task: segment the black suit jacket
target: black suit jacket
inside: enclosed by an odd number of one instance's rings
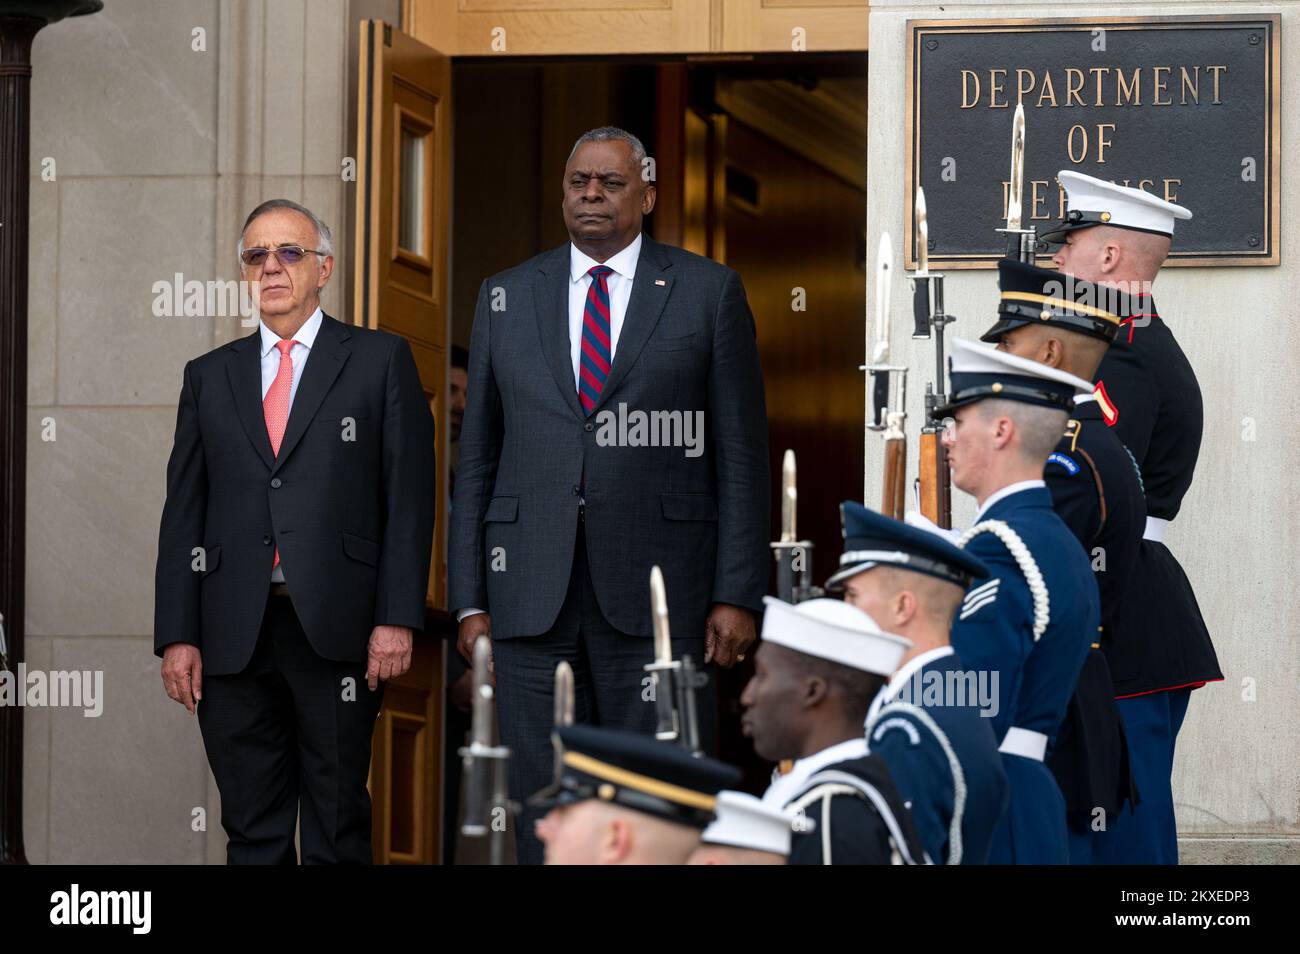
[[[643,238],[633,287],[609,377],[591,416],[584,414],[575,385],[568,330],[569,243],[486,280],[480,290],[471,341],[467,396],[452,517],[449,576],[450,608],[478,607],[492,613],[494,639],[541,634],[554,625],[570,579],[579,506],[578,489],[585,477],[585,533],[596,597],[604,617],[623,633],[650,635],[649,575],[653,564],[663,568],[674,637],[701,637],[709,605],[720,601],[760,611],[769,573],[767,416],[753,320],[738,273],[708,259]],[[621,411],[702,416],[703,433],[696,457],[680,446],[632,446],[633,440],[611,442],[609,424]]]
[[[259,331],[210,352],[186,364],[161,524],[155,594],[155,652],[177,641],[200,646],[206,674],[238,673],[248,664],[258,639],[277,544],[295,608],[310,643],[321,656],[336,661],[365,661],[369,635],[375,624],[423,628],[435,505],[434,424],[408,343],[398,336],[343,324],[326,315],[302,372],[278,457],[273,456],[262,409]]]

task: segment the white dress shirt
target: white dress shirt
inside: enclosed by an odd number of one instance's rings
[[[294,345],[289,349],[293,370],[289,400],[290,411],[312,346],[323,321],[323,314],[319,306],[293,336]],[[260,362],[261,376],[261,395],[264,400],[279,371],[281,353],[275,344],[282,339],[262,321],[259,325],[261,352]],[[271,581],[277,583],[285,582],[282,566],[277,564],[272,572]]]
[[[837,763],[863,757],[869,754],[865,737],[857,737],[831,746],[805,758],[795,761],[790,771],[784,775],[775,775],[771,784],[762,797],[762,802],[778,809],[782,809],[802,792],[809,778],[822,769]]]
[[[611,366],[615,354],[629,302],[643,236],[639,233],[629,245],[602,263],[588,256],[570,243],[570,282],[568,296],[568,325],[571,362],[573,370],[575,392],[579,387],[582,332],[586,301],[593,279],[588,273],[589,269],[601,264],[608,266],[613,270],[606,278],[610,299],[610,346]],[[464,607],[456,612],[457,622],[485,611],[476,607]]]
[[[610,299],[610,347],[611,362],[614,357],[629,301],[643,238],[639,232],[637,237],[626,247],[602,263],[592,259],[571,243],[570,248],[570,280],[568,303],[570,349],[575,391],[579,385],[581,346],[584,310],[587,298],[593,279],[587,273],[590,268],[603,264],[614,270],[606,278]]]

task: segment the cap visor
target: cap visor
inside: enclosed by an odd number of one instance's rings
[[[954,401],[934,409],[931,413],[930,418],[934,421],[941,421],[943,418],[951,416],[954,411],[960,408],[977,402],[984,399],[993,397],[995,395],[981,395],[958,401]]]
[[[1014,321],[1004,318],[996,322],[991,328],[981,335],[980,340],[987,343],[997,344],[1003,334],[1012,329],[1018,327],[1028,324],[1028,322],[1021,320]]]
[[[852,577],[876,566],[876,562],[864,562],[844,567],[838,571],[825,582],[824,589],[837,591],[842,589],[842,583]]]
[[[1102,223],[1088,221],[1073,223],[1063,221],[1037,236],[1038,241],[1057,246],[1063,244],[1068,233],[1077,230],[1093,227]]]
[[[562,804],[566,804],[579,800],[560,782],[554,782],[526,798],[525,803],[528,807],[548,810]]]

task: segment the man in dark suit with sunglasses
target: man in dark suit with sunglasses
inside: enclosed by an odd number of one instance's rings
[[[161,526],[156,578],[155,645],[167,694],[197,716],[219,790],[230,863],[296,863],[295,827],[304,863],[370,862],[371,820],[367,782],[372,734],[384,683],[410,666],[413,630],[423,626],[434,514],[434,425],[409,346],[397,336],[340,323],[321,311],[318,296],[334,270],[330,231],[310,210],[286,200],[271,200],[249,214],[240,240],[241,278],[253,283],[261,317],[257,332],[190,361],[185,367]]]

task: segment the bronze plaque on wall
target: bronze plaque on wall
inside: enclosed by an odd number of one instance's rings
[[[916,268],[913,199],[917,184],[926,190],[931,268],[991,268],[1007,245],[996,229],[1005,225],[1014,107],[1023,102],[1026,118],[1023,222],[1042,230],[1062,217],[1066,201],[1055,174],[1068,169],[1145,190],[1191,209],[1194,218],[1178,224],[1168,265],[1275,265],[1279,263],[1280,19],[1275,13],[1250,16],[1009,20],[908,21],[907,102],[907,268]]]

